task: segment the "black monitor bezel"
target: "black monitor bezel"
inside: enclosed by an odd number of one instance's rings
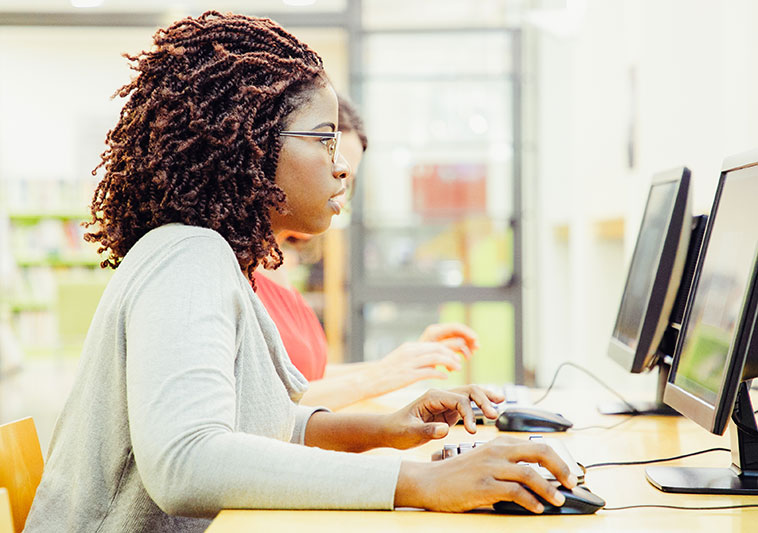
[[[664,394],[664,402],[712,433],[719,435],[723,434],[733,410],[738,387],[743,378],[743,369],[753,342],[752,335],[758,314],[758,249],[755,255],[745,294],[740,309],[739,317],[727,356],[728,367],[719,388],[716,405],[710,404],[675,384],[676,372],[689,323],[690,315],[699,284],[703,266],[707,255],[712,229],[717,218],[719,205],[725,183],[731,172],[758,166],[758,150],[725,159],[708,222],[691,289],[688,298],[682,325]]]
[[[685,166],[676,168],[656,174],[651,181],[646,204],[626,278],[617,316],[612,331],[607,351],[609,357],[631,373],[640,373],[654,367],[657,362],[657,349],[667,326],[670,313],[675,303],[678,287],[671,287],[672,280],[681,279],[686,259],[692,217],[690,185],[690,170]],[[629,282],[633,260],[639,248],[642,227],[647,211],[650,198],[654,187],[670,182],[678,182],[674,203],[667,222],[667,230],[657,261],[657,267],[645,307],[643,320],[638,331],[638,342],[634,350],[614,336]]]

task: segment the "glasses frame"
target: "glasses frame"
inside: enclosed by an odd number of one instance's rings
[[[282,131],[278,134],[281,136],[302,137],[313,138],[319,138],[320,142],[325,145],[330,156],[332,164],[336,164],[339,159],[339,146],[341,138],[341,131],[327,132],[301,131]]]

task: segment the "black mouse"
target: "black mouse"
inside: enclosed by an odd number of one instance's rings
[[[548,502],[535,494],[535,497],[544,505],[544,510],[542,514],[551,515],[558,514],[562,515],[581,514],[593,514],[605,506],[606,502],[601,498],[582,486],[577,486],[573,489],[569,489],[563,486],[559,486],[557,490],[565,496],[565,503],[561,506],[556,506]],[[509,501],[503,501],[493,504],[495,512],[506,514],[538,515],[530,511],[516,503]]]
[[[514,406],[505,408],[499,416],[496,422],[497,428],[502,431],[539,432],[554,432],[565,431],[574,424],[560,414],[532,407],[518,407]]]

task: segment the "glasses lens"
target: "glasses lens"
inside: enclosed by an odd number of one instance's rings
[[[332,138],[330,138],[325,140],[325,145],[326,143],[327,150],[333,164],[336,160],[335,156],[336,148],[336,140]]]
[[[341,132],[337,131],[334,139],[333,140],[333,147],[331,155],[332,157],[332,164],[336,164],[339,159],[339,148],[341,136]]]

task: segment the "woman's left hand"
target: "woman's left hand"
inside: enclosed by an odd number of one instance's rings
[[[411,448],[425,443],[430,440],[443,438],[448,434],[450,426],[456,424],[459,419],[463,419],[465,429],[473,435],[476,431],[476,425],[471,403],[472,401],[481,408],[485,417],[493,419],[498,416],[497,410],[492,406],[492,402],[499,403],[505,399],[500,393],[488,391],[475,384],[450,390],[430,390],[412,403],[387,417],[385,445],[401,449]]]

